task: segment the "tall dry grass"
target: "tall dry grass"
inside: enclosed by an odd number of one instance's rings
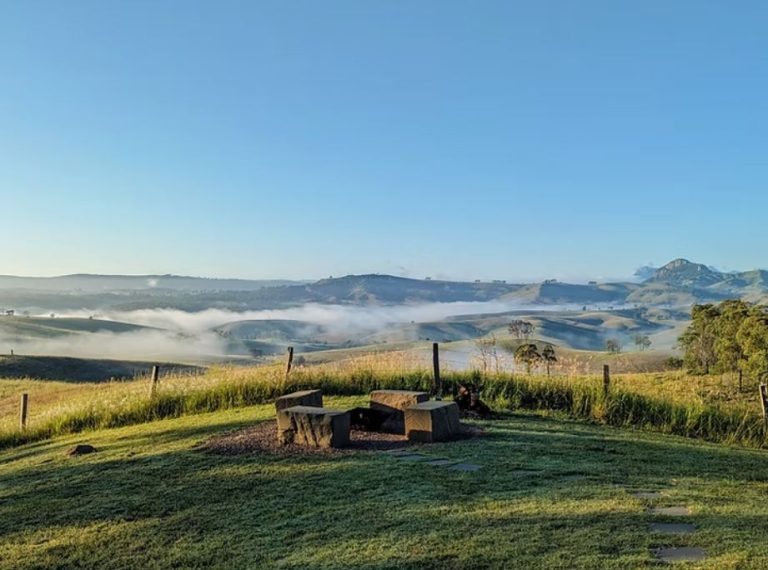
[[[150,397],[148,377],[141,377],[131,381],[81,385],[70,389],[53,382],[62,397],[46,399],[44,391],[32,395],[28,429],[20,432],[15,412],[0,420],[0,447],[8,447],[64,434],[128,425],[161,419],[270,402],[280,394],[302,389],[321,388],[326,395],[362,395],[381,388],[430,390],[432,374],[422,359],[414,360],[407,352],[360,356],[341,362],[295,368],[287,379],[282,365],[251,367],[215,367],[203,374],[162,376],[154,396]],[[766,443],[766,429],[756,400],[752,396],[721,398],[724,389],[715,391],[718,379],[696,379],[679,373],[622,375],[614,377],[609,394],[603,394],[602,378],[595,375],[556,376],[552,377],[490,372],[447,370],[444,375],[447,393],[451,393],[459,382],[481,384],[484,399],[497,410],[533,410],[563,413],[573,417],[611,425],[646,429],[721,442],[763,447]]]

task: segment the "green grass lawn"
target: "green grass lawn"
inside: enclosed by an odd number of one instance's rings
[[[642,568],[655,565],[649,549],[667,545],[701,546],[709,553],[706,561],[689,567],[761,569],[768,566],[768,453],[649,433],[593,425],[533,414],[510,415],[481,425],[488,429],[485,437],[418,448],[423,454],[481,464],[480,472],[465,473],[399,460],[385,453],[361,452],[351,455],[305,456],[250,455],[217,456],[194,449],[208,437],[272,418],[273,406],[263,405],[62,437],[0,452],[0,568],[497,568]],[[697,532],[692,535],[668,536],[649,534],[648,523],[659,520],[645,512],[649,506],[689,506]],[[96,445],[97,454],[69,458],[65,453],[75,442]],[[327,398],[328,406],[345,407],[361,404],[366,398]],[[663,498],[651,501],[634,498],[632,491],[663,491]]]

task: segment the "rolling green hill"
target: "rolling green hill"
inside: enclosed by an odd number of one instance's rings
[[[508,325],[512,320],[526,320],[535,326],[535,336],[541,340],[568,348],[583,350],[603,350],[607,338],[618,338],[627,345],[631,344],[631,336],[639,333],[653,335],[676,326],[678,315],[670,312],[650,313],[642,309],[625,309],[610,311],[518,311],[499,314],[456,317],[437,322],[399,325],[381,333],[363,338],[375,342],[398,342],[431,340],[440,342],[467,340],[492,335],[502,338],[509,336]]]
[[[488,335],[505,336],[510,319],[528,320],[535,325],[537,338],[563,347],[584,350],[603,350],[607,338],[616,338],[631,349],[633,334],[650,335],[654,349],[671,350],[688,319],[691,304],[740,297],[754,302],[768,298],[768,272],[761,270],[727,274],[680,258],[660,268],[643,272],[649,277],[643,282],[571,284],[553,280],[525,285],[502,282],[460,282],[406,278],[373,274],[330,278],[311,283],[243,282],[236,280],[212,280],[207,290],[198,279],[169,276],[145,289],[113,289],[132,282],[138,288],[141,279],[103,276],[70,276],[60,279],[69,284],[67,291],[4,289],[0,278],[0,306],[15,308],[17,317],[0,317],[0,340],[11,350],[14,339],[37,340],[104,332],[119,334],[151,330],[139,325],[95,319],[47,318],[18,317],[27,306],[56,313],[68,306],[129,310],[140,309],[177,309],[191,313],[208,309],[222,309],[235,313],[257,309],[297,308],[313,304],[362,308],[347,325],[342,315],[333,326],[288,319],[237,320],[237,316],[202,334],[215,333],[226,346],[223,354],[214,354],[215,348],[201,350],[202,358],[213,360],[260,357],[283,353],[288,345],[304,352],[361,346],[390,345],[434,340],[442,342],[470,341]],[[469,303],[466,310],[478,313],[442,319],[425,315],[451,314],[450,303]],[[415,313],[421,317],[408,317],[410,308],[444,306]],[[398,307],[394,319],[387,313],[388,307]],[[86,288],[74,289],[84,279],[91,284]],[[378,313],[365,314],[367,307],[375,307]],[[179,289],[163,288],[162,283]]]
[[[688,306],[697,302],[719,301],[730,296],[755,300],[768,297],[768,272],[759,270],[736,273],[723,273],[698,263],[677,259],[656,270],[643,272],[649,278],[642,282],[627,282],[572,284],[551,280],[530,284],[513,284],[502,281],[484,282],[462,282],[426,279],[414,279],[377,274],[353,275],[310,282],[229,280],[166,276],[99,276],[77,275],[49,279],[0,277],[0,307],[15,309],[31,308],[58,311],[69,309],[102,309],[125,310],[156,308],[172,308],[189,311],[217,308],[235,311],[297,307],[308,303],[366,306],[373,305],[498,301],[523,304],[620,306],[630,304],[665,306]]]
[[[630,284],[623,284],[581,285],[556,282],[547,282],[527,285],[514,292],[504,295],[502,299],[510,301],[516,301],[527,304],[551,304],[555,305],[564,304],[578,304],[622,304],[634,286]]]
[[[478,282],[472,283],[435,280],[421,280],[383,275],[361,275],[326,279],[303,287],[309,300],[313,302],[355,304],[376,303],[395,304],[414,302],[437,302],[486,301],[501,298],[504,294],[521,289],[521,285],[501,283],[490,283]],[[295,291],[297,288],[286,288]]]
[[[236,321],[215,328],[214,331],[224,336],[246,340],[281,341],[319,340],[326,331],[321,326],[303,321],[274,319],[259,320]]]
[[[153,366],[158,363],[149,362],[43,356],[0,356],[0,379],[12,379],[25,378],[41,380],[56,380],[68,382],[98,382],[114,379],[130,379],[140,375],[148,374]],[[162,363],[162,373],[186,373],[204,370],[200,367],[167,363]]]
[[[103,332],[122,333],[146,330],[153,330],[148,327],[127,323],[95,319],[81,318],[50,318],[13,316],[15,317],[0,316],[0,337],[37,339],[76,334]]]

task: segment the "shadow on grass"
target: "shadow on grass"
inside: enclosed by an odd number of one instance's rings
[[[488,437],[420,448],[431,456],[471,460],[483,466],[477,473],[458,473],[437,467],[398,461],[384,454],[360,452],[352,455],[291,457],[271,455],[213,456],[186,448],[105,460],[96,455],[25,467],[0,478],[0,542],[20,544],[19,568],[40,565],[50,553],[61,552],[68,564],[87,567],[105,543],[95,535],[48,544],[44,538],[104,525],[114,530],[114,568],[132,551],[134,566],[184,567],[188,566],[316,568],[469,568],[473,567],[626,568],[650,564],[649,548],[660,545],[692,546],[699,537],[723,537],[704,546],[715,555],[739,548],[761,563],[768,559],[767,547],[754,537],[768,533],[768,507],[753,501],[764,493],[763,485],[749,485],[759,473],[768,473],[766,453],[741,451],[677,438],[522,416],[483,424],[491,430]],[[720,516],[698,511],[689,519],[699,528],[697,535],[665,538],[647,533],[646,503],[631,497],[626,488],[672,488],[669,501],[683,500],[687,492],[697,502],[717,499],[725,481],[730,489],[743,489],[745,496],[733,495],[729,500],[746,502],[736,515]],[[154,444],[160,447],[249,425],[253,420],[245,419],[216,424],[164,429],[156,434],[127,434],[104,446],[108,453]],[[575,473],[587,479],[567,481]]]

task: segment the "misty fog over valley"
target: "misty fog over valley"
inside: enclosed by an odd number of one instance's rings
[[[684,260],[676,260],[638,282],[571,284],[551,280],[535,284],[475,283],[408,279],[383,275],[350,276],[313,282],[217,280],[163,276],[127,277],[82,275],[49,279],[0,277],[0,298],[5,316],[0,317],[0,353],[118,359],[172,361],[199,364],[263,360],[283,353],[291,345],[300,353],[317,353],[363,346],[375,351],[415,348],[428,341],[454,344],[457,366],[467,366],[473,342],[483,338],[507,338],[509,322],[522,319],[535,324],[535,339],[573,350],[603,350],[607,339],[617,339],[628,347],[634,334],[648,335],[654,350],[673,351],[677,336],[688,320],[692,302],[714,301],[735,293],[751,301],[766,294],[762,271],[728,275]]]

